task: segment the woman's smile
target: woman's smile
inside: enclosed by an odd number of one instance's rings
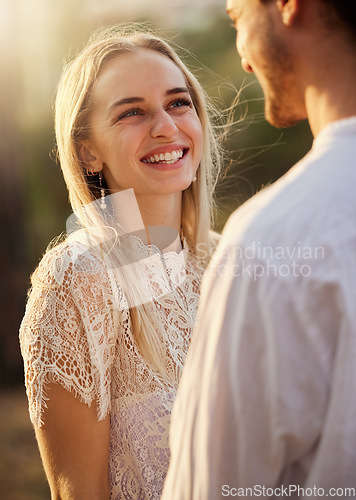
[[[189,152],[189,148],[186,148],[182,146],[173,146],[170,148],[165,148],[165,150],[160,150],[160,149],[152,151],[145,157],[141,161],[146,164],[147,164],[152,168],[156,168],[162,170],[167,170],[171,169],[180,168],[183,164],[183,160]]]

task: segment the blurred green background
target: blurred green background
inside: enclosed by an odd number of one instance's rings
[[[233,127],[225,144],[229,157],[217,188],[218,212],[218,230],[222,228],[229,214],[258,190],[277,179],[310,148],[312,138],[307,124],[303,123],[292,129],[283,131],[274,129],[264,121],[262,92],[253,75],[246,75],[242,70],[235,46],[235,33],[225,12],[225,0],[106,0],[0,0],[0,59],[1,67],[0,90],[0,173],[2,192],[0,212],[2,232],[0,248],[1,277],[0,388],[0,497],[6,500],[38,500],[50,498],[28,415],[23,385],[23,368],[18,343],[18,329],[24,310],[30,275],[51,239],[65,230],[65,222],[71,211],[59,166],[54,161],[52,151],[54,144],[52,105],[56,87],[64,62],[84,44],[91,33],[101,26],[131,21],[144,22],[158,30],[182,49],[181,54],[203,85],[218,108],[227,110],[239,91],[240,97],[233,116],[238,123]]]

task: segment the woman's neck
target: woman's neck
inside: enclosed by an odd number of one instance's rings
[[[114,211],[115,218],[123,231],[128,234],[133,233],[139,234],[146,243],[155,245],[163,251],[174,251],[179,252],[182,248],[180,236],[181,222],[181,212],[182,198],[181,193],[175,193],[166,195],[154,196],[136,196],[132,188],[124,191],[118,192],[110,196]]]
[[[146,197],[137,196],[137,199],[139,208],[146,231],[148,242],[154,244],[163,251],[174,251],[179,252],[182,248],[180,236],[181,228],[181,219],[182,197],[181,193],[174,193],[166,195]]]

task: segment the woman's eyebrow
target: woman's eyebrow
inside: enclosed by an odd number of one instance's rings
[[[178,88],[174,88],[167,91],[166,94],[167,95],[177,94],[182,93],[189,93],[189,91],[187,87],[176,87]]]
[[[128,98],[124,98],[114,101],[110,106],[108,112],[108,116],[110,115],[115,108],[122,105],[136,103],[140,103],[145,101],[145,99],[140,97],[126,97]],[[167,90],[166,95],[168,96],[174,94],[185,93],[189,93],[189,91],[187,87],[178,87]]]

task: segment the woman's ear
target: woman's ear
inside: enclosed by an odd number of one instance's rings
[[[92,151],[89,143],[80,143],[78,150],[78,154],[81,161],[85,169],[93,174],[98,172],[102,170],[102,163],[96,154]]]
[[[295,20],[299,13],[300,9],[301,0],[277,0],[277,5],[282,17],[283,24],[286,26],[291,26],[294,24]]]

